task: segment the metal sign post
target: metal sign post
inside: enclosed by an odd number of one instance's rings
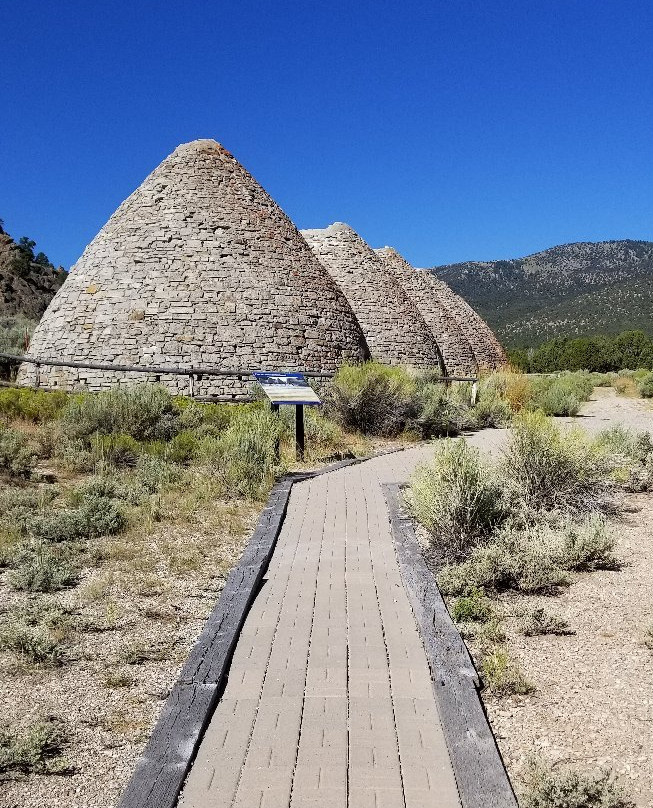
[[[310,386],[302,373],[290,373],[253,372],[254,376],[270,402],[272,411],[278,412],[280,404],[295,405],[295,431],[296,457],[298,461],[303,461],[305,450],[305,437],[304,406],[318,406],[322,403],[318,395]]]

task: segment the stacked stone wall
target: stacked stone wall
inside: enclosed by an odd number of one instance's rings
[[[440,280],[431,272],[421,269],[416,269],[417,274],[424,274],[432,285],[439,299],[448,309],[457,322],[461,330],[471,345],[479,369],[495,369],[507,364],[507,358],[504,351],[496,337],[490,328],[480,315],[474,310],[470,304],[452,290],[445,282]]]
[[[433,333],[440,348],[447,375],[471,375],[477,372],[477,361],[468,340],[456,320],[442,300],[439,291],[425,274],[417,271],[392,247],[374,250],[388,270],[396,276],[405,292],[412,301]]]
[[[291,221],[235,158],[214,141],[198,141],[178,147],[119,208],[88,247],[49,306],[31,341],[30,355],[51,359],[156,366],[333,371],[342,363],[360,361],[370,356],[363,334],[344,295],[313,254]],[[42,367],[39,375],[44,386],[96,389],[147,378],[130,374]],[[247,383],[205,376],[197,392],[218,395],[246,389]],[[160,379],[175,392],[188,392],[188,378],[169,376]],[[28,385],[35,382],[35,366],[23,364],[18,381]]]
[[[361,326],[373,358],[389,365],[403,365],[416,368],[438,368],[444,370],[440,349],[433,333],[412,301],[406,294],[396,275],[390,272],[369,245],[346,224],[336,223],[325,229],[300,231],[316,255],[345,294]]]

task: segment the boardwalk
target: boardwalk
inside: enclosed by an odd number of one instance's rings
[[[303,808],[309,806],[369,808],[460,808],[459,798],[432,689],[427,660],[399,573],[381,483],[406,481],[416,464],[428,456],[429,447],[419,447],[373,459],[294,485],[285,522],[264,585],[252,607],[238,642],[226,687],[200,747],[179,802],[180,808]]]

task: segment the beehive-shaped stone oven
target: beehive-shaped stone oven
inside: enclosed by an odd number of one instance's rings
[[[388,270],[394,274],[408,296],[412,301],[433,333],[441,350],[447,375],[469,375],[477,372],[478,366],[475,355],[467,339],[454,316],[450,313],[449,308],[441,293],[437,280],[428,273],[415,270],[397,251],[390,247],[374,250]]]
[[[455,292],[443,281],[437,278],[433,273],[423,269],[415,269],[417,273],[425,276],[436,291],[438,298],[456,320],[461,331],[471,346],[479,369],[495,369],[507,365],[507,356],[492,330],[485,321],[467,301]]]
[[[411,299],[407,296],[395,275],[388,271],[379,257],[351,227],[342,223],[335,223],[325,229],[301,230],[302,235],[345,294],[361,326],[373,359],[391,365],[403,365],[416,368],[438,368],[444,372],[442,356],[435,337]]]
[[[187,368],[253,369],[334,371],[340,363],[361,361],[369,356],[365,340],[347,299],[281,209],[230,153],[213,140],[201,140],[179,146],[122,204],[84,252],[48,308],[32,339],[29,355],[49,359]],[[122,383],[147,380],[148,376],[101,370],[40,367],[40,383],[52,387],[99,389]],[[217,394],[242,391],[249,382],[205,376],[195,392]],[[187,392],[188,378],[163,374],[159,380],[174,391]],[[23,363],[18,381],[34,384],[35,366]]]
[[[466,373],[501,367],[507,363],[506,354],[490,327],[483,319],[462,297],[458,295],[443,281],[427,270],[413,268],[397,251],[390,247],[375,250],[388,267],[396,272],[406,290],[413,299],[438,338],[449,372],[461,372]],[[444,312],[446,319],[446,337],[438,330],[445,325],[439,323],[436,316],[437,312]],[[435,313],[429,303],[429,299],[437,304]],[[471,350],[473,365],[469,364]]]

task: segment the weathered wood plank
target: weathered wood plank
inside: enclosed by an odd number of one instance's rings
[[[483,707],[479,692],[480,684],[477,673],[466,647],[447,610],[434,577],[424,562],[415,534],[413,523],[404,510],[399,485],[384,485],[383,490],[388,505],[391,527],[404,584],[419,627],[431,671],[432,683],[463,808],[517,808],[517,802]]]

